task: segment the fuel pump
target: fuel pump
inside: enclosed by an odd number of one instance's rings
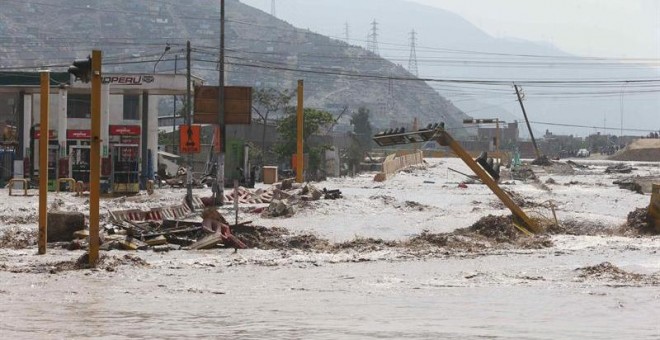
[[[73,145],[69,147],[69,172],[71,177],[77,182],[83,182],[85,188],[88,188],[89,184],[90,176],[90,145]]]
[[[139,147],[135,144],[113,144],[111,151],[111,186],[113,194],[134,194],[139,193],[139,180],[140,176],[139,169]]]

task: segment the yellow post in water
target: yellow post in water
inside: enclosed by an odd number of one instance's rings
[[[304,126],[304,119],[303,96],[304,90],[303,80],[298,80],[297,97],[297,139],[296,174],[296,181],[301,184],[304,180],[303,176],[304,170],[304,153],[303,148]]]
[[[95,266],[99,257],[99,219],[100,173],[101,161],[100,157],[101,145],[101,82],[102,52],[99,50],[93,50],[92,55],[91,106],[91,136],[90,159],[90,193],[89,234],[89,262],[90,266]]]
[[[42,70],[40,76],[40,121],[39,154],[39,223],[38,254],[45,254],[47,243],[47,204],[48,182],[48,154],[49,132],[49,102],[50,80],[50,70]]]
[[[660,233],[660,184],[652,184],[652,193],[651,200],[648,211],[649,219],[653,224],[656,231]]]

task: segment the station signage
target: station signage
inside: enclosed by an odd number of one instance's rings
[[[68,129],[67,132],[67,139],[81,140],[82,139],[91,139],[91,130],[70,129]]]
[[[142,128],[138,125],[110,125],[109,128],[109,135],[129,136],[133,136],[140,135],[141,129]]]
[[[185,75],[163,74],[110,74],[104,73],[101,79],[103,85],[110,87],[111,91],[119,91],[123,89],[136,89],[150,91],[148,90],[156,91],[179,92],[184,93],[187,84]],[[72,79],[71,88],[90,89],[90,83],[84,83],[77,79]]]
[[[102,83],[106,84],[127,85],[140,86],[144,84],[148,84],[153,83],[155,79],[153,75],[111,75],[102,77]]]

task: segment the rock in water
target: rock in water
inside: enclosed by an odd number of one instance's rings
[[[48,242],[66,242],[74,240],[74,233],[77,231],[85,228],[85,218],[82,212],[49,212],[47,215],[47,236]]]

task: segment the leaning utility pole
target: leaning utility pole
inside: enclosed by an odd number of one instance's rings
[[[518,86],[514,84],[515,91],[523,113],[526,123],[528,130],[530,134],[537,158],[537,159],[541,159],[541,155],[535,139],[531,128],[522,99]]]
[[[225,101],[224,97],[225,77],[224,71],[225,67],[225,0],[220,0],[220,46],[219,69],[218,109],[218,121],[220,136],[219,135],[220,147],[217,151],[217,171],[214,195],[215,195],[214,201],[215,205],[224,205],[224,189],[226,137],[225,116]]]

